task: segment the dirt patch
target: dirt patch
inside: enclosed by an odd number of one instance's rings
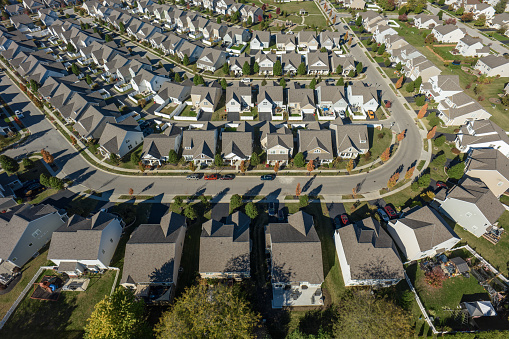
[[[488,99],[490,103],[496,104],[500,104],[501,102],[501,100],[497,98],[490,98]]]

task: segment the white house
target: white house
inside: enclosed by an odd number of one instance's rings
[[[474,68],[479,70],[479,74],[484,74],[488,76],[492,76],[509,77],[509,60],[502,56],[489,55],[479,59],[476,64]]]
[[[490,47],[483,44],[481,39],[477,37],[475,38],[468,35],[461,39],[456,46],[459,54],[466,57],[482,57],[486,56],[490,54]]]
[[[461,29],[454,25],[444,25],[442,26],[437,26],[433,28],[432,33],[439,42],[444,43],[456,43],[465,36],[465,30]]]
[[[509,137],[503,129],[490,120],[480,120],[478,121],[468,121],[460,130],[456,137],[455,142],[456,147],[463,153],[467,153],[474,149],[480,149],[491,148],[499,150],[504,156],[509,157]]]
[[[468,155],[465,167],[466,167],[465,174],[471,177],[478,178],[482,180],[497,198],[506,192],[509,188],[509,158],[496,149],[473,149]]]
[[[448,97],[440,101],[437,108],[439,112],[438,116],[446,125],[455,126],[466,124],[468,122],[476,120],[483,120],[491,118],[491,114],[484,109],[477,101],[473,99],[463,92],[459,92]]]
[[[376,89],[370,87],[366,87],[361,84],[355,83],[352,85],[347,87],[347,96],[348,102],[353,111],[361,112],[365,114],[369,111],[375,112],[379,105],[378,94]]]
[[[154,93],[158,91],[165,82],[172,81],[169,77],[154,73],[143,68],[139,70],[137,75],[131,79],[131,84],[133,89],[138,92],[143,92],[148,91]]]
[[[416,28],[421,29],[431,29],[437,26],[442,25],[442,21],[438,16],[423,14],[419,14],[414,17],[414,24]]]
[[[227,87],[226,92],[226,97],[225,104],[227,112],[241,112],[245,110],[250,110],[254,105],[252,98],[252,94],[251,87],[246,86],[242,86],[236,85],[238,86],[233,86]]]
[[[113,154],[120,158],[124,157],[128,153],[137,147],[142,144],[144,137],[140,127],[136,121],[131,117],[130,117],[119,123],[105,123],[104,129],[99,140],[100,151],[104,156],[108,157]]]

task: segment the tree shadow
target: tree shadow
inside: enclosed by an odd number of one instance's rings
[[[248,198],[257,196],[260,192],[264,185],[265,184],[258,184],[247,191],[243,196],[243,198]]]
[[[169,282],[174,281],[175,277],[173,277],[174,270],[175,266],[174,260],[173,258],[163,264],[160,268],[156,268],[153,272],[149,274],[149,278],[151,282]]]
[[[302,188],[302,192],[306,192],[311,186],[314,180],[315,180],[317,176],[316,174],[311,178],[310,178]]]
[[[248,252],[229,259],[227,262],[223,271],[223,273],[235,273],[250,272],[250,253]]]
[[[334,310],[334,308],[328,308],[324,310],[317,309],[306,312],[304,316],[300,320],[299,325],[299,329],[302,333],[310,335],[317,335],[321,332],[331,335],[332,333],[333,325],[337,320],[337,314]]]

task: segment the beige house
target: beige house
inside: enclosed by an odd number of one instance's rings
[[[509,159],[499,151],[495,149],[474,149],[467,158],[466,163],[466,174],[472,177],[481,179],[496,197],[500,197],[505,191],[509,189]]]

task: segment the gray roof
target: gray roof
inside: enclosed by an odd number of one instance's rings
[[[143,145],[143,149],[141,155],[142,159],[145,155],[149,155],[157,159],[160,159],[169,155],[170,149],[174,149],[175,141],[175,137],[171,138],[170,136],[163,134],[152,134],[145,137]]]
[[[227,104],[231,100],[233,99],[240,104],[242,102],[241,97],[251,97],[252,95],[251,87],[239,85],[235,85],[233,86],[227,87],[226,92],[226,97],[225,101]]]
[[[98,260],[103,231],[111,222],[117,218],[115,215],[100,211],[90,218],[84,218],[76,214],[70,218],[67,223],[63,225],[53,233],[48,254],[48,259],[89,260]],[[103,263],[107,265],[110,263]]]
[[[302,129],[298,131],[299,141],[299,152],[304,153],[306,160],[309,160],[317,158],[321,160],[326,159],[333,159],[332,138],[332,134],[330,130],[302,130]],[[308,153],[318,148],[323,150],[326,152],[316,153]]]
[[[323,282],[324,278],[322,255],[321,243],[315,228],[312,216],[301,211],[288,217],[288,223],[272,223],[267,225],[266,232],[270,234],[272,253],[272,279],[277,282],[307,282],[313,284],[319,284]]]
[[[250,247],[249,226],[251,222],[250,218],[242,212],[236,212],[229,216],[224,223],[211,219],[203,224],[200,240],[199,272],[204,273],[219,273],[226,272],[233,273],[250,272]]]
[[[333,129],[335,130],[336,142],[336,146],[338,153],[346,151],[352,148],[358,151],[366,151],[369,149],[369,145],[368,130],[367,125],[356,124],[356,125],[351,124],[349,125],[333,125]]]
[[[482,45],[482,39],[478,37],[474,37],[467,35],[463,37],[460,41],[469,46],[471,46],[477,43],[481,43]]]
[[[292,52],[294,53],[286,53],[281,55],[281,59],[282,67],[285,69],[292,65],[297,69],[302,62],[302,55],[298,53]]]
[[[503,155],[499,150],[495,149],[474,149],[470,154],[468,160],[466,173],[471,170],[492,171],[496,171],[509,180],[509,158]]]
[[[441,25],[443,26],[438,26],[434,27],[434,31],[435,30],[443,35],[445,35],[457,30],[461,30],[455,25]]]
[[[469,134],[469,132],[466,126],[462,126],[461,131],[462,138],[461,139],[461,145],[464,146],[490,142],[495,141],[503,141],[509,144],[509,137],[502,128],[490,120],[478,120],[470,122],[474,130],[473,134]]]
[[[183,146],[182,144],[183,151],[183,155],[192,155],[197,158],[199,155],[204,154],[213,159],[216,151],[214,146],[215,142],[216,132],[215,130],[184,130],[183,133]],[[191,149],[186,149],[186,147],[191,147]]]
[[[400,222],[413,230],[416,239],[419,245],[420,251],[423,252],[429,250],[438,245],[452,238],[459,238],[438,213],[428,206],[423,206],[425,207],[415,209],[408,214],[403,218],[396,221]]]
[[[459,184],[453,187],[447,194],[447,198],[455,199],[475,204],[488,220],[492,224],[498,220],[505,210],[505,209],[500,202],[490,190],[480,179],[464,176],[464,180]]]
[[[351,278],[355,280],[382,279],[404,279],[404,271],[402,263],[395,246],[391,238],[380,225],[376,219],[369,217],[350,225],[341,228],[336,231],[339,235],[350,271]],[[341,267],[342,271],[348,269],[348,267]]]
[[[468,264],[467,264],[465,260],[464,260],[460,257],[456,257],[449,260],[453,263],[454,263],[460,273],[468,272],[469,270]]]
[[[279,86],[264,86],[260,88],[257,100],[258,103],[266,99],[273,103],[274,103],[278,102],[283,103],[283,87]]]
[[[176,243],[179,238],[180,234],[186,230],[186,224],[185,217],[175,213],[171,212],[162,217],[160,224],[142,224],[133,232],[126,246],[123,271],[120,283],[125,283],[174,282],[178,278],[173,276],[175,269],[175,257],[179,255],[175,250],[181,245]]]
[[[232,152],[241,158],[247,158],[251,156],[253,148],[252,133],[250,132],[222,132],[222,152],[221,156],[224,157]]]
[[[489,55],[479,59],[480,62],[482,62],[488,66],[492,69],[499,67],[503,65],[509,65],[509,60],[502,56]]]
[[[101,135],[99,142],[100,145],[109,152],[114,154],[118,154],[121,146],[129,132],[137,133],[141,136],[143,134],[140,130],[138,123],[131,117],[124,120],[120,123],[106,123],[104,129],[103,133]]]

